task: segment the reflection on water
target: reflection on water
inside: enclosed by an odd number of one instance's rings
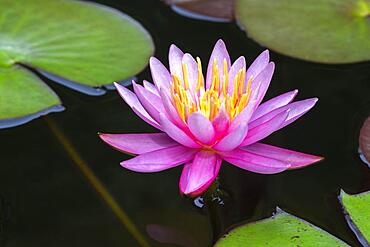
[[[172,10],[177,13],[186,17],[187,17],[200,20],[215,22],[229,22],[229,20],[227,19],[217,17],[213,17],[204,15],[190,11],[175,5],[171,6]]]
[[[0,247],[1,245],[2,247],[6,240],[6,233],[7,225],[9,224],[10,216],[10,206],[8,202],[0,195]]]
[[[341,210],[337,197],[341,188],[350,194],[370,190],[370,171],[359,159],[357,154],[358,136],[354,134],[362,123],[358,122],[359,109],[369,106],[370,63],[347,65],[324,65],[300,61],[271,52],[272,59],[276,65],[276,72],[265,99],[298,88],[300,92],[297,100],[316,96],[320,99],[316,107],[297,122],[269,137],[266,142],[282,147],[325,156],[324,161],[309,167],[273,175],[263,175],[250,173],[224,163],[220,172],[221,188],[228,193],[228,199],[220,208],[220,216],[225,229],[242,221],[252,221],[270,216],[277,206],[324,229],[354,246],[359,246],[355,236],[348,227]],[[43,246],[88,246],[92,247],[139,246],[135,240],[86,181],[58,140],[52,135],[43,117],[18,127],[0,130],[1,145],[0,194],[11,204],[12,214],[5,230],[6,246],[38,247]],[[166,246],[149,237],[146,230],[147,225],[159,225],[176,229],[193,237],[201,247],[210,245],[212,230],[206,210],[194,205],[193,200],[179,196],[178,183],[181,166],[160,173],[142,174],[131,172],[120,167],[119,162],[130,157],[112,149],[100,141],[96,132],[123,133],[156,132],[137,117],[121,100],[116,91],[109,91],[100,97],[89,97],[48,81],[49,85],[59,94],[68,110],[48,115],[53,119],[102,183],[152,246]],[[233,59],[244,54],[249,62],[265,49],[246,37],[235,24],[215,23],[188,19],[175,13],[167,6],[156,0],[118,1],[99,0],[99,2],[123,10],[141,22],[152,33],[156,46],[156,56],[166,63],[169,44],[175,43],[197,56],[206,58],[210,49],[218,38],[223,38],[229,48]],[[151,78],[148,68],[138,75],[139,81]]]

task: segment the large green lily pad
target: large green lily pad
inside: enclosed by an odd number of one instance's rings
[[[291,247],[295,246],[306,247],[325,247],[350,246],[332,235],[321,229],[303,220],[284,212],[280,212],[270,218],[255,222],[243,225],[232,230],[218,241],[215,246],[218,247],[226,247],[249,246],[257,247],[262,246],[282,246]]]
[[[58,102],[54,93],[49,89],[45,91],[46,87],[29,72],[23,71],[22,77],[30,76],[30,79],[17,82],[19,86],[10,85],[10,81],[4,81],[6,77],[18,78],[10,73],[20,73],[19,64],[34,68],[46,74],[85,86],[96,87],[127,79],[137,74],[146,66],[149,56],[153,53],[154,47],[150,36],[142,26],[130,17],[116,10],[98,4],[79,1],[65,0],[30,0],[24,1],[0,0],[0,67],[5,68],[18,67],[14,69],[1,69],[0,73],[7,73],[0,76],[3,80],[0,93],[2,108],[4,103],[13,105],[0,110],[0,121],[11,118],[29,114],[45,109]],[[23,90],[29,81],[33,81],[33,86],[28,88],[29,93],[37,95],[37,103],[32,102],[36,97],[17,97],[10,101],[6,101],[8,95],[21,95],[27,93],[18,91]]]
[[[370,191],[359,194],[354,195],[350,195],[342,191],[340,195],[340,200],[344,208],[346,216],[347,221],[349,225],[356,235],[359,241],[365,246],[370,246]]]
[[[271,49],[284,54],[306,60],[325,63],[347,63],[370,60],[370,0],[307,0],[303,1],[293,0],[237,0],[236,5],[236,14],[240,24],[246,31],[249,36],[261,44]]]

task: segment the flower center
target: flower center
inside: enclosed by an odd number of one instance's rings
[[[183,80],[177,75],[172,74],[171,89],[172,102],[182,120],[186,123],[188,117],[194,112],[200,112],[211,121],[217,116],[221,109],[225,110],[229,117],[230,121],[232,120],[245,108],[249,101],[251,93],[251,86],[252,78],[248,79],[247,85],[245,85],[245,76],[246,72],[245,68],[240,69],[233,78],[233,87],[230,87],[229,82],[229,72],[226,59],[223,60],[223,74],[221,79],[220,76],[218,64],[216,59],[213,61],[211,77],[211,83],[209,87],[205,89],[204,78],[202,71],[202,67],[200,59],[197,56],[198,74],[197,81],[189,81],[189,76],[186,64],[182,63]]]

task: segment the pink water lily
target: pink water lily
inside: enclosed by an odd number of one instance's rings
[[[144,81],[142,86],[133,82],[133,92],[118,84],[114,84],[124,100],[140,118],[163,132],[160,133],[124,134],[100,134],[101,138],[107,143],[117,149],[137,156],[121,163],[123,167],[136,172],[157,172],[184,164],[179,184],[181,194],[193,196],[199,195],[209,187],[218,175],[223,160],[238,167],[255,173],[268,174],[278,173],[288,169],[300,168],[316,162],[323,158],[260,143],[259,141],[296,120],[315,105],[317,98],[312,98],[291,103],[298,91],[293,90],[260,104],[269,86],[274,70],[274,63],[269,61],[269,54],[267,50],[261,53],[246,70],[246,60],[242,55],[232,64],[223,40],[219,40],[215,45],[208,64],[205,80],[203,76],[200,58],[194,59],[189,53],[184,53],[173,44],[169,51],[169,71],[157,58],[150,58],[150,67],[154,84]]]

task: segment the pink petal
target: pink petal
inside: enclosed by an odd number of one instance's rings
[[[235,118],[231,123],[230,128],[229,126],[229,131],[232,131],[238,128],[241,124],[245,124],[249,122],[250,117],[253,115],[253,111],[255,104],[256,101],[254,100],[250,100],[250,101],[247,105]]]
[[[266,174],[272,174],[281,172],[289,168],[291,166],[284,162],[271,158],[266,157],[256,154],[240,149],[235,149],[235,150],[222,154],[222,158],[228,162],[242,169],[257,173]]]
[[[197,143],[190,137],[181,129],[171,122],[165,115],[161,113],[160,116],[160,120],[161,126],[164,132],[165,132],[173,139],[179,143],[187,147],[194,148],[199,148],[202,146]]]
[[[235,118],[232,122],[230,126],[229,131],[233,131],[235,129],[242,123],[248,123],[254,112],[257,106],[257,98],[259,94],[259,87],[254,90],[251,93],[250,99],[247,105]]]
[[[187,74],[189,83],[189,89],[190,87],[191,91],[194,91],[198,83],[198,66],[196,60],[188,53],[187,53],[183,56],[182,60],[182,64],[183,62],[186,66],[188,74],[187,72]]]
[[[230,58],[224,42],[220,39],[216,43],[212,52],[208,65],[207,69],[206,84],[206,88],[209,88],[211,83],[212,77],[212,70],[214,59],[216,59],[218,64],[219,72],[220,79],[222,80],[223,76],[223,62],[225,58],[227,62],[228,68],[229,70],[230,65]]]
[[[245,146],[256,142],[267,137],[278,129],[280,129],[280,127],[286,119],[288,116],[288,112],[289,110],[280,113],[273,118],[268,121],[264,122],[264,123],[249,130],[247,135],[246,137],[241,144],[241,146]]]
[[[144,133],[140,134],[106,134],[102,133],[104,134],[99,134],[100,138],[105,142],[115,148],[123,152],[134,154],[141,154],[161,149],[170,147],[179,144],[170,138],[169,138],[167,134],[163,133],[152,133],[148,134]]]
[[[215,136],[215,132],[212,123],[202,114],[198,112],[195,112],[189,116],[187,121],[189,129],[196,139],[205,144],[209,144],[213,141]]]
[[[241,56],[233,63],[229,71],[228,86],[228,93],[231,95],[234,89],[234,79],[237,74],[238,73],[240,69],[245,69],[246,65],[245,57],[243,56]]]
[[[234,130],[220,140],[217,144],[213,146],[213,149],[220,151],[230,151],[238,147],[242,142],[247,134],[248,130],[247,124],[246,123],[242,123]]]
[[[139,85],[134,82],[133,83],[133,87],[136,94],[139,100],[145,109],[149,114],[152,118],[158,122],[160,121],[159,116],[160,113],[165,111],[162,101],[160,97],[152,93],[140,85]]]
[[[274,71],[275,66],[273,62],[270,62],[265,68],[264,70],[257,75],[254,79],[254,81],[252,78],[251,90],[257,90],[258,87],[258,93],[256,105],[257,106],[260,104],[264,97],[270,84]]]
[[[270,51],[266,50],[260,54],[253,62],[249,67],[246,73],[246,80],[250,80],[249,79],[251,76],[253,80],[257,75],[268,65],[269,61],[269,52]]]
[[[121,164],[123,167],[133,171],[142,172],[156,172],[168,169],[179,165],[192,160],[197,151],[185,147],[180,145],[175,146],[146,153],[140,155],[125,161],[121,162]]]
[[[280,129],[288,125],[293,122],[311,109],[316,103],[318,99],[316,98],[312,98],[308,99],[294,102],[282,107],[276,109],[251,122],[249,124],[249,128],[253,128],[269,120],[274,117],[278,114],[284,111],[289,110],[289,113],[287,118],[283,124],[281,125],[279,129]]]
[[[253,115],[250,120],[251,121],[252,121],[276,109],[286,105],[288,104],[294,99],[298,92],[298,90],[294,90],[280,95],[269,100],[259,106],[253,114]]]
[[[229,127],[229,119],[228,115],[224,109],[225,108],[221,108],[220,112],[212,122],[215,132],[215,138],[217,139],[224,136],[226,133]]]
[[[166,68],[157,58],[153,57],[151,57],[149,63],[152,76],[153,80],[155,84],[159,91],[162,88],[169,90],[171,79],[171,78],[170,74]]]
[[[206,151],[199,151],[195,156],[191,163],[187,163],[184,167],[181,175],[179,184],[180,192],[193,197],[201,194],[210,186],[217,176],[221,165],[222,161],[214,152]]]
[[[165,90],[161,90],[160,93],[163,104],[167,114],[166,114],[169,119],[176,125],[182,129],[187,129],[187,127],[184,122],[179,116],[176,109],[175,109],[170,100],[168,95],[163,91]]]
[[[160,125],[149,115],[143,107],[135,94],[123,86],[117,83],[114,83],[114,84],[120,95],[124,100],[140,118],[154,127],[158,129],[161,129]]]
[[[294,151],[273,146],[265,144],[259,143],[255,143],[240,149],[259,155],[263,156],[282,161],[290,165],[290,169],[299,168],[321,161],[323,157],[316,156],[302,153]]]
[[[156,89],[155,85],[145,80],[143,82],[144,87],[149,91],[154,94],[158,95],[159,97],[159,92],[157,88]]]
[[[170,47],[169,52],[169,63],[170,71],[172,75],[176,75],[182,80],[183,80],[182,65],[182,59],[184,55],[184,54],[176,45],[172,44]]]

